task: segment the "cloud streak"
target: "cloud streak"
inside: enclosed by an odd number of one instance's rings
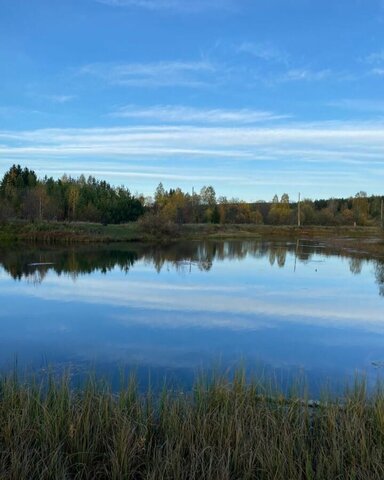
[[[374,99],[354,99],[341,99],[330,102],[326,105],[333,107],[339,108],[361,112],[369,112],[384,113],[384,101],[380,99],[372,100]]]
[[[275,80],[277,83],[290,82],[306,82],[321,81],[332,77],[332,73],[330,69],[314,70],[306,68],[294,68],[289,70],[279,75],[277,75]]]
[[[244,53],[265,61],[272,62],[287,64],[289,60],[289,55],[285,52],[281,50],[273,45],[269,43],[255,43],[246,41],[234,48],[237,53]]]
[[[373,75],[380,76],[384,76],[384,68],[375,68],[371,70],[371,72]]]
[[[95,0],[99,3],[114,7],[137,8],[152,11],[170,11],[190,13],[197,13],[209,10],[234,10],[235,6],[235,2],[232,0],[155,0]]]
[[[384,64],[384,50],[381,50],[381,51],[370,53],[366,58],[366,62],[372,64]]]
[[[271,127],[187,126],[145,126],[67,129],[46,129],[26,131],[0,131],[0,155],[27,155],[58,156],[121,155],[126,157],[151,155],[161,157],[169,155],[183,156],[211,156],[221,158],[268,159],[289,159],[291,153],[296,157],[300,154],[304,159],[317,160],[326,157],[333,157],[360,160],[375,158],[379,161],[384,151],[384,124],[348,124],[338,123],[332,124],[326,123],[307,125],[293,123]]]
[[[299,186],[308,187],[307,191],[301,190],[307,196],[319,195],[322,188],[331,189],[333,195],[351,195],[363,188],[369,191],[368,185],[374,185],[378,190],[384,175],[384,123],[344,122],[321,122],[309,124],[290,122],[258,126],[240,125],[236,127],[225,125],[212,125],[208,120],[206,125],[159,125],[73,129],[47,129],[24,131],[0,131],[0,156],[8,161],[1,161],[0,166],[4,172],[12,161],[29,165],[42,173],[55,172],[59,176],[65,172],[73,174],[73,170],[105,177],[114,183],[125,181],[132,187],[132,178],[146,194],[152,193],[155,184],[160,181],[212,183],[225,195],[237,195],[241,186],[274,186],[276,191],[291,191]],[[222,192],[222,187],[233,190],[233,185],[237,185],[236,193]],[[340,191],[341,182],[346,186]]]
[[[77,97],[74,95],[57,94],[55,95],[43,95],[42,97],[54,103],[62,104],[67,103],[72,101]]]
[[[273,68],[261,75],[259,67],[248,63],[238,58],[233,62],[213,60],[206,58],[194,60],[174,60],[143,63],[113,63],[103,62],[87,64],[77,69],[76,77],[88,77],[112,87],[141,88],[166,88],[174,87],[185,88],[208,88],[234,85],[250,88],[260,85],[266,87],[287,83],[305,83],[328,81],[352,81],[357,79],[356,75],[351,75],[347,73],[335,72],[328,68],[314,69],[307,67],[295,67],[291,66],[287,55],[271,46],[260,44],[243,43],[239,47],[235,47],[236,53],[247,53],[270,64],[274,62]],[[380,75],[382,68],[372,68],[369,75]]]
[[[289,115],[281,115],[271,112],[246,109],[231,110],[227,109],[209,109],[205,108],[201,109],[178,105],[159,105],[145,108],[141,108],[133,105],[129,105],[121,108],[112,113],[111,116],[123,118],[128,118],[160,121],[166,123],[176,123],[231,124],[237,125],[240,124],[248,124],[279,120],[289,118]]]
[[[79,69],[78,75],[85,75],[93,77],[106,82],[111,85],[126,87],[170,87],[174,86],[183,87],[199,87],[208,85],[212,83],[217,69],[215,65],[208,61],[202,60],[197,61],[165,61],[149,63],[96,63],[85,65]]]

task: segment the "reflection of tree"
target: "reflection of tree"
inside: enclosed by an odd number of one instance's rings
[[[312,255],[317,252],[310,247],[308,249],[307,245],[304,245],[299,243],[297,248],[296,251],[296,255],[298,259],[305,262],[311,259]]]
[[[125,251],[117,249],[96,249],[88,248],[54,249],[40,250],[36,248],[26,249],[21,251],[17,249],[3,249],[0,253],[0,263],[7,272],[16,280],[27,279],[36,284],[41,283],[49,270],[53,270],[58,275],[65,274],[71,276],[74,280],[78,275],[85,274],[89,274],[95,271],[107,272],[118,266],[122,271],[127,272],[137,259],[137,252]]]
[[[42,283],[46,276],[48,271],[48,267],[47,266],[43,266],[39,267],[36,266],[35,268],[31,269],[31,272],[29,276],[28,274],[27,280],[34,285],[38,285]]]
[[[277,251],[277,262],[279,267],[282,268],[285,266],[286,258],[287,251],[286,248],[282,248],[280,247]]]
[[[361,273],[362,269],[362,265],[363,263],[362,259],[358,258],[351,258],[349,261],[349,267],[352,274],[356,275]]]
[[[210,271],[212,267],[213,264],[212,261],[206,260],[208,261],[203,261],[198,264],[198,266],[199,270],[204,271]]]
[[[198,262],[194,261],[190,261],[180,260],[182,261],[178,261],[172,262],[172,266],[176,269],[176,271],[183,273],[187,273],[187,272],[191,273],[193,268],[196,268],[201,271],[207,271],[211,270],[213,263],[212,261],[202,261]]]
[[[376,281],[378,285],[379,289],[379,294],[384,297],[384,262],[380,261],[377,261],[375,265],[375,273]]]
[[[80,275],[90,274],[96,271],[107,273],[116,267],[127,274],[136,261],[140,260],[146,264],[152,266],[159,272],[166,266],[182,273],[192,272],[193,268],[202,271],[209,271],[213,266],[215,262],[226,260],[241,260],[247,257],[258,258],[266,258],[272,265],[276,264],[281,268],[285,267],[287,254],[295,255],[297,261],[306,262],[313,254],[334,255],[334,253],[306,240],[305,243],[279,242],[280,243],[260,240],[235,240],[215,241],[208,240],[197,242],[181,242],[164,245],[123,245],[79,246],[70,248],[60,247],[40,249],[31,247],[23,249],[17,248],[4,248],[0,250],[0,265],[15,279],[27,279],[36,284],[41,283],[48,271],[52,271],[59,275],[68,275],[74,280]],[[363,260],[355,258],[349,258],[350,271],[355,274],[360,273]],[[384,286],[384,267],[378,262],[376,269],[376,277],[379,284]]]
[[[277,265],[281,268],[285,266],[287,251],[287,247],[285,246],[270,246],[268,255],[270,264],[272,267],[275,263],[275,261],[277,261]]]
[[[273,266],[275,262],[276,258],[276,254],[275,250],[271,248],[269,251],[269,256],[268,254],[269,260],[269,262],[271,266]]]

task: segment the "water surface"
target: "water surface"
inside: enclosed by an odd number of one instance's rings
[[[115,375],[123,368],[135,368],[141,377],[168,378],[189,385],[197,370],[214,366],[230,370],[241,363],[250,371],[261,371],[283,382],[302,372],[313,388],[329,380],[334,384],[363,371],[372,382],[380,373],[384,355],[384,264],[377,260],[361,259],[333,254],[322,245],[307,242],[224,241],[220,242],[192,242],[163,247],[120,245],[97,247],[3,249],[0,254],[0,366],[3,371],[11,368],[16,357],[19,365],[39,370],[48,364],[59,370],[69,366],[75,371],[87,371],[90,365],[97,371]]]

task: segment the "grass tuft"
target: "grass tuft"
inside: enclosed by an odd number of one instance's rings
[[[240,371],[230,380],[224,377],[202,378],[196,381],[192,392],[176,392],[165,387],[158,393],[148,390],[146,394],[140,394],[136,380],[132,377],[117,394],[112,392],[109,385],[90,378],[86,384],[73,390],[67,375],[58,380],[51,377],[41,383],[34,380],[24,383],[14,375],[0,377],[0,479],[7,479],[216,479],[276,479],[384,479],[384,392],[379,388],[369,396],[364,381],[357,381],[341,400],[329,397],[320,402],[311,402],[293,392],[288,396],[278,392],[271,393],[256,381],[246,382],[244,373]]]

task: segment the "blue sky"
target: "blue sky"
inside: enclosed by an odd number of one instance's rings
[[[218,194],[250,200],[269,199],[286,191],[293,200],[299,192],[305,197],[350,196],[361,190],[382,195],[384,179],[384,2],[380,0],[7,0],[0,1],[0,176],[15,162],[37,170],[38,175],[91,174],[117,185],[125,184],[133,191],[150,195],[161,180],[167,188],[179,186],[186,190],[212,184]]]

